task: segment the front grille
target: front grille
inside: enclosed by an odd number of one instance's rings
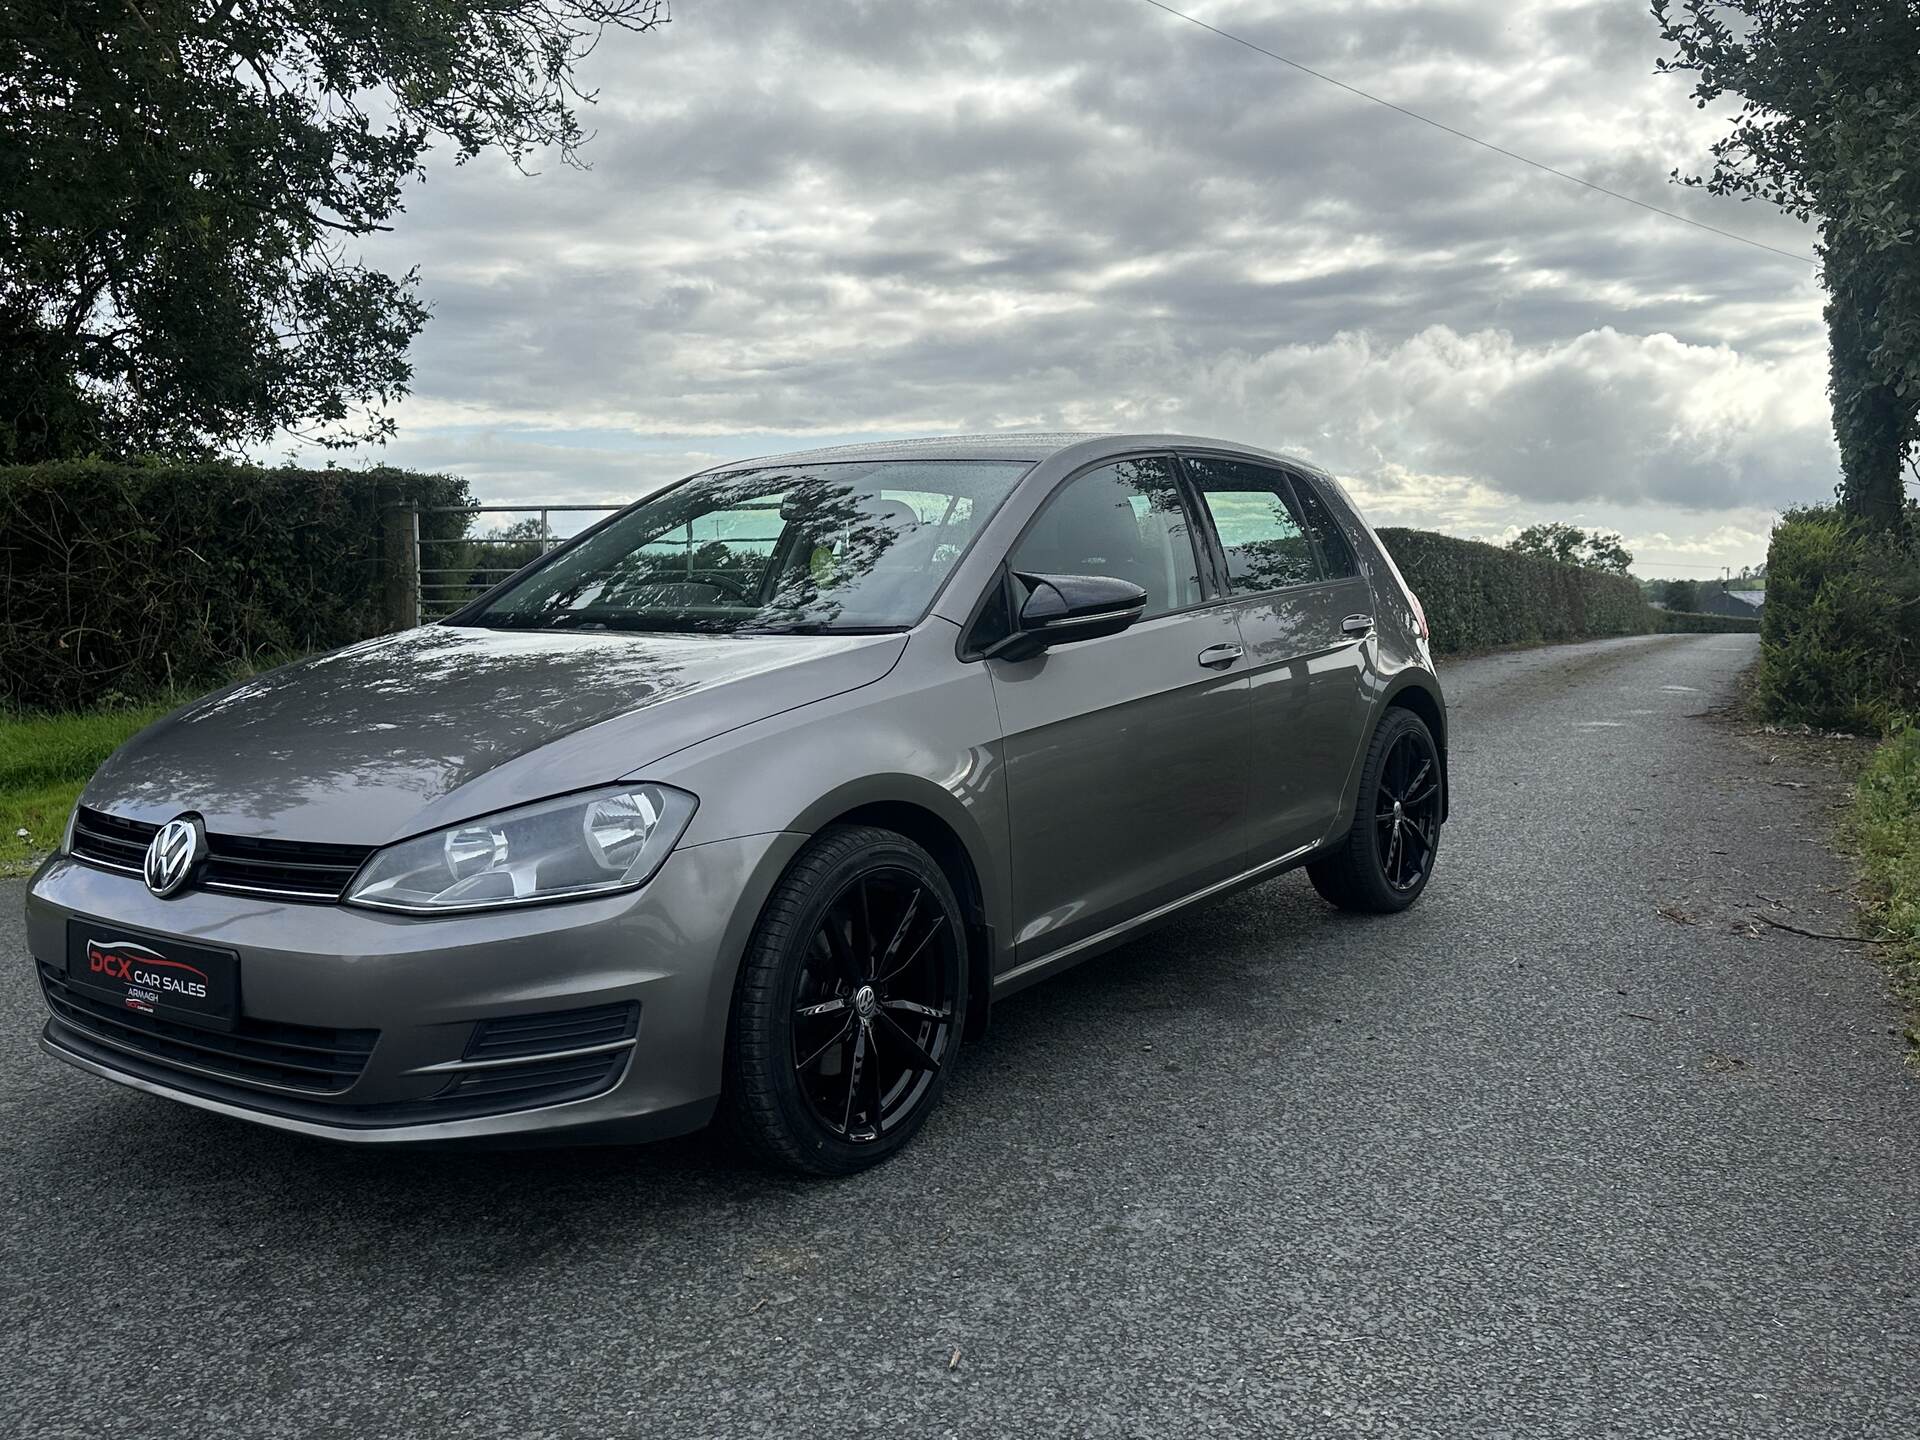
[[[209,888],[328,901],[338,900],[372,851],[372,847],[312,843],[209,834],[209,853],[201,882]]]
[[[484,1021],[477,1026],[462,1058],[468,1061],[506,1060],[582,1049],[631,1039],[637,1030],[638,1006],[633,1001],[589,1008],[531,1014]]]
[[[146,848],[159,827],[153,824],[124,819],[82,806],[77,815],[73,832],[72,849],[75,856],[103,864],[140,871]]]
[[[132,1051],[169,1065],[250,1083],[323,1095],[340,1093],[350,1087],[363,1071],[380,1033],[373,1029],[341,1030],[268,1022],[241,1016],[232,1031],[206,1029],[131,1011],[90,995],[71,985],[63,971],[41,962],[39,970],[47,1002],[61,1023],[113,1049]]]
[[[193,883],[199,887],[234,893],[271,895],[289,899],[322,902],[337,901],[374,847],[315,843],[208,833],[208,857]],[[119,869],[140,873],[146,847],[159,826],[82,807],[76,819],[72,850],[77,858]]]

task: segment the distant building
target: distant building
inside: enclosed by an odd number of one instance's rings
[[[1703,586],[1699,592],[1698,613],[1716,614],[1744,618],[1756,618],[1761,612],[1764,599],[1764,591],[1729,591]]]

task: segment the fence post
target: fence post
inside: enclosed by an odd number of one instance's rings
[[[384,622],[389,631],[412,628],[420,623],[419,513],[415,506],[393,506],[383,513]]]

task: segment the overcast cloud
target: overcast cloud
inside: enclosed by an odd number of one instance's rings
[[[1644,573],[1694,573],[1760,559],[1777,508],[1830,495],[1836,465],[1824,401],[1824,342],[1814,270],[1596,196],[1363,102],[1131,0],[899,0],[808,5],[679,0],[669,28],[607,40],[587,70],[601,94],[587,172],[554,165],[530,179],[492,162],[432,165],[398,229],[370,258],[420,268],[435,317],[415,349],[415,389],[386,460],[467,474],[487,500],[627,498],[712,460],[852,438],[1004,428],[1178,428],[1306,454],[1345,478],[1375,519],[1497,538],[1534,519],[1570,519],[1624,530]],[[1678,190],[1666,172],[1698,163],[1720,122],[1693,109],[1681,81],[1652,75],[1657,39],[1640,0],[1363,0],[1359,3],[1196,0],[1197,15],[1310,65],[1597,182],[1810,256],[1810,235],[1774,213]]]

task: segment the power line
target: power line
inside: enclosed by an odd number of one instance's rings
[[[1816,263],[1807,255],[1790,252],[1608,188],[1493,143],[1347,83],[1230,32],[1221,29],[1158,0],[1144,0],[1154,8],[1339,89],[1509,159],[1531,167],[1584,188],[1693,227],[1782,257],[1811,265]]]

